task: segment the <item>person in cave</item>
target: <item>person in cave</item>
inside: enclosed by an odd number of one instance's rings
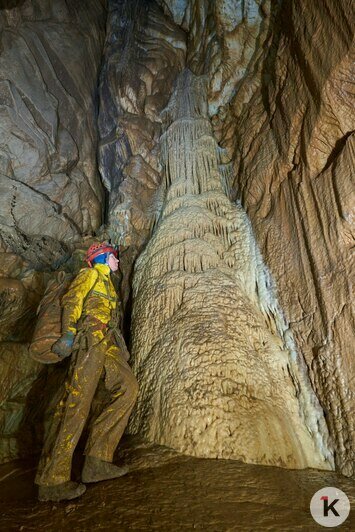
[[[118,467],[112,463],[114,452],[128,422],[129,417],[137,398],[138,384],[127,361],[129,356],[114,318],[118,301],[116,292],[109,274],[118,270],[119,262],[116,251],[109,243],[92,244],[88,251],[86,259],[90,268],[83,268],[71,284],[68,291],[62,299],[62,335],[51,349],[62,358],[72,355],[69,373],[63,397],[57,405],[50,429],[46,437],[35,481],[39,487],[38,498],[42,501],[57,501],[76,498],[85,492],[85,483],[95,482],[120,477],[128,472],[128,467]],[[104,379],[105,387],[110,395],[109,404],[104,407],[91,426],[85,450],[85,460],[82,472],[82,484],[70,480],[73,453],[83,430],[100,378]],[[114,331],[118,332],[118,346],[113,339]]]

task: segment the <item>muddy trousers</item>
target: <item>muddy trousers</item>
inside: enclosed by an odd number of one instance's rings
[[[110,462],[112,461],[114,452],[128,422],[129,416],[137,399],[138,387],[136,379],[131,369],[118,348],[105,340],[103,334],[96,331],[93,336],[90,349],[79,349],[72,362],[66,387],[65,395],[57,405],[51,429],[49,430],[39,464],[35,482],[39,485],[49,486],[59,484],[70,480],[73,453],[78,442],[89,414],[91,406],[100,378],[104,379],[105,388],[110,393],[110,400],[93,423],[91,427],[85,450],[85,454]]]

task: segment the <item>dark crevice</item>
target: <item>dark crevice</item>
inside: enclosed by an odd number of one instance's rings
[[[345,146],[348,138],[355,132],[351,131],[339,139],[337,141],[333,149],[328,157],[327,161],[324,167],[321,171],[320,173],[322,173],[326,171],[334,162],[338,157],[341,152]]]

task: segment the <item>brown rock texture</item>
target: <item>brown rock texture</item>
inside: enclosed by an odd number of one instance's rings
[[[1,437],[0,442],[0,463],[5,462],[29,455],[35,450],[36,439],[30,417],[30,410],[28,407],[28,399],[31,389],[39,374],[41,369],[40,364],[33,361],[28,355],[28,343],[4,342],[0,342],[0,365],[1,369],[0,428]],[[39,398],[37,398],[37,409],[38,407]],[[32,414],[35,410],[32,405]]]
[[[45,389],[46,376],[42,365],[34,361],[29,357],[28,348],[36,318],[36,309],[43,293],[50,274],[34,270],[30,264],[17,255],[10,253],[0,252],[0,432],[0,463],[29,455],[36,451],[43,431],[42,420],[51,392]],[[53,379],[53,391],[57,379]]]
[[[104,36],[106,13],[104,3],[88,0],[72,3],[61,0],[32,1],[26,0],[22,2],[4,2],[0,14],[0,229],[2,241],[11,250],[40,266],[58,264],[72,242],[79,239],[82,233],[89,232],[101,225],[103,194],[96,163],[96,147],[97,139],[94,101]]]
[[[133,280],[134,298],[132,329],[132,348],[133,366],[140,383],[140,392],[135,413],[131,422],[131,429],[152,441],[194,456],[240,459],[244,461],[295,468],[314,467],[329,469],[333,466],[323,414],[310,387],[302,365],[284,336],[284,324],[260,255],[254,241],[249,221],[242,208],[229,200],[224,189],[223,173],[219,166],[219,148],[212,135],[212,129],[208,119],[205,80],[186,71],[178,78],[176,89],[164,113],[166,130],[162,138],[162,158],[166,189],[162,212],[150,241],[137,261]]]
[[[107,3],[94,1],[66,2],[59,0],[15,0],[1,3],[0,24],[0,300],[4,375],[12,375],[13,352],[21,358],[30,335],[34,309],[45,280],[29,264],[56,268],[83,234],[99,228],[105,207],[110,236],[121,245],[124,301],[129,303],[132,265],[148,242],[166,201],[161,160],[162,112],[170,98],[179,73],[186,67],[207,82],[207,110],[217,144],[225,198],[238,202],[233,211],[250,221],[249,234],[255,236],[260,260],[279,300],[276,337],[280,333],[295,364],[293,370],[317,414],[313,419],[323,420],[318,399],[330,433],[337,467],[348,476],[354,471],[354,346],[351,287],[353,272],[350,254],[353,243],[353,188],[351,172],[354,160],[353,45],[354,12],[351,0],[282,2],[271,0],[151,0],[112,0],[108,3],[107,36],[102,59]],[[98,138],[95,114],[97,77],[101,58],[103,63],[99,87]],[[26,361],[17,368],[19,381],[32,372]],[[105,192],[96,167],[97,137],[99,141],[98,161]],[[159,375],[160,368],[143,382],[143,388]],[[27,384],[20,393],[22,404],[26,404]],[[210,297],[209,285],[199,296],[202,300]],[[9,400],[4,399],[11,411],[12,391],[7,387]],[[149,318],[161,319],[167,308]],[[326,440],[326,430],[322,424],[318,432]],[[180,334],[172,343],[179,349]],[[26,316],[23,326],[19,324],[19,316]],[[200,329],[201,339],[210,333]],[[10,387],[16,390],[17,376]],[[163,371],[170,371],[168,360]]]
[[[29,449],[34,448],[35,438],[30,418],[38,409],[39,400],[37,396],[36,407],[32,402],[32,409],[28,408],[29,396],[31,389],[41,370],[40,364],[33,362],[28,355],[28,343],[35,317],[35,311],[41,296],[45,282],[45,275],[30,268],[28,263],[24,262],[19,256],[8,253],[0,253],[0,391],[0,463],[29,454]]]
[[[171,94],[174,80],[184,65],[186,49],[186,34],[167,17],[155,2],[143,2],[135,0],[113,0],[109,5],[107,34],[100,83],[99,142],[99,165],[103,182],[108,192],[108,219],[111,237],[122,247],[121,264],[124,275],[124,302],[128,300],[132,264],[148,238],[154,216],[156,192],[161,179],[159,156],[159,140],[161,132],[161,112],[167,103]]]
[[[263,55],[253,63],[238,91],[230,100],[227,114],[214,117],[219,139],[233,160],[233,196],[241,198],[250,218],[263,256],[275,280],[281,304],[296,342],[297,351],[305,357],[312,384],[324,410],[335,448],[337,466],[346,474],[354,473],[354,418],[355,404],[354,326],[352,307],[353,264],[352,260],[354,191],[351,169],[354,165],[354,96],[353,92],[354,68],[353,30],[354,26],[353,4],[346,1],[300,2],[285,2],[271,12],[268,34]]]
[[[95,97],[105,31],[106,10],[105,3],[88,0],[72,3],[61,0],[31,1],[5,1],[0,3],[0,339],[1,406],[0,427],[0,462],[26,455],[35,451],[43,429],[40,419],[56,386],[55,377],[51,389],[45,387],[46,377],[42,367],[28,357],[28,347],[35,319],[35,311],[50,275],[33,269],[55,268],[68,257],[74,243],[82,238],[82,234],[97,228],[102,223],[103,193],[96,162],[97,136]]]
[[[353,265],[351,255],[353,240],[353,187],[351,169],[354,164],[353,132],[354,128],[354,50],[353,43],[354,11],[352,2],[345,0],[336,3],[326,0],[316,4],[311,2],[244,2],[225,0],[214,2],[193,0],[184,2],[161,2],[162,6],[188,33],[188,64],[195,71],[209,76],[209,110],[217,140],[227,153],[226,159],[232,161],[231,197],[240,199],[248,214],[264,259],[274,279],[279,299],[298,351],[305,358],[313,388],[320,400],[334,444],[337,466],[347,475],[354,473],[354,379],[355,375],[352,300]],[[230,78],[238,81],[223,95],[223,88],[229,85]],[[219,77],[223,81],[218,87],[213,80]]]

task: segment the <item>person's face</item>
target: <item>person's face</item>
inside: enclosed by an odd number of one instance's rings
[[[109,266],[111,271],[114,272],[118,270],[119,264],[119,260],[111,253],[108,258],[107,263]]]

